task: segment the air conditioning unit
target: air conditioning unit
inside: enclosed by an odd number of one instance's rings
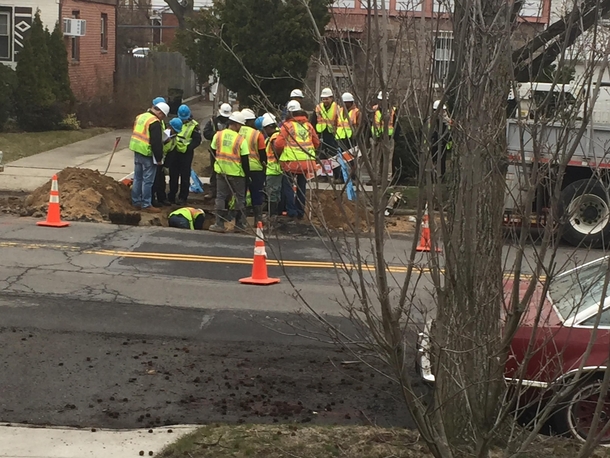
[[[73,37],[85,36],[86,30],[86,22],[85,20],[69,18],[63,18],[63,22],[64,36],[75,36]]]

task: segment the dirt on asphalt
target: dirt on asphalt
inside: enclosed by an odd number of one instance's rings
[[[213,422],[318,424],[411,426],[406,410],[399,400],[397,386],[360,363],[341,364],[351,356],[332,347],[286,345],[282,346],[255,342],[204,342],[177,338],[141,337],[9,328],[0,330],[0,347],[5,348],[0,381],[3,391],[0,407],[0,422],[116,428],[135,428],[177,424],[205,424]]]

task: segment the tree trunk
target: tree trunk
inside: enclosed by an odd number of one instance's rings
[[[438,387],[435,402],[445,421],[445,431],[450,444],[481,457],[487,456],[493,428],[503,392],[503,377],[504,359],[497,351],[501,333],[500,318],[503,294],[502,244],[502,224],[506,161],[506,120],[505,107],[511,80],[511,55],[510,51],[511,21],[507,2],[500,0],[481,2],[467,0],[457,3],[454,16],[455,58],[455,73],[449,85],[449,97],[456,102],[453,108],[454,124],[451,133],[453,140],[450,176],[452,191],[448,204],[446,231],[443,235],[446,259],[444,288],[439,293],[439,304],[435,334],[437,362],[436,366]]]

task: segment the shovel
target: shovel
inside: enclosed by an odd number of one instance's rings
[[[108,164],[103,174],[104,176],[108,172],[111,162],[119,144],[121,139],[121,137],[116,137],[114,147],[110,157],[109,160]]]

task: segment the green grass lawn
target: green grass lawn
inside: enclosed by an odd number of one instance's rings
[[[67,131],[32,132],[12,133],[0,133],[0,149],[3,153],[3,158],[2,163],[6,164],[15,160],[59,147],[79,141],[84,140],[111,130],[106,128],[90,128],[81,130]]]

